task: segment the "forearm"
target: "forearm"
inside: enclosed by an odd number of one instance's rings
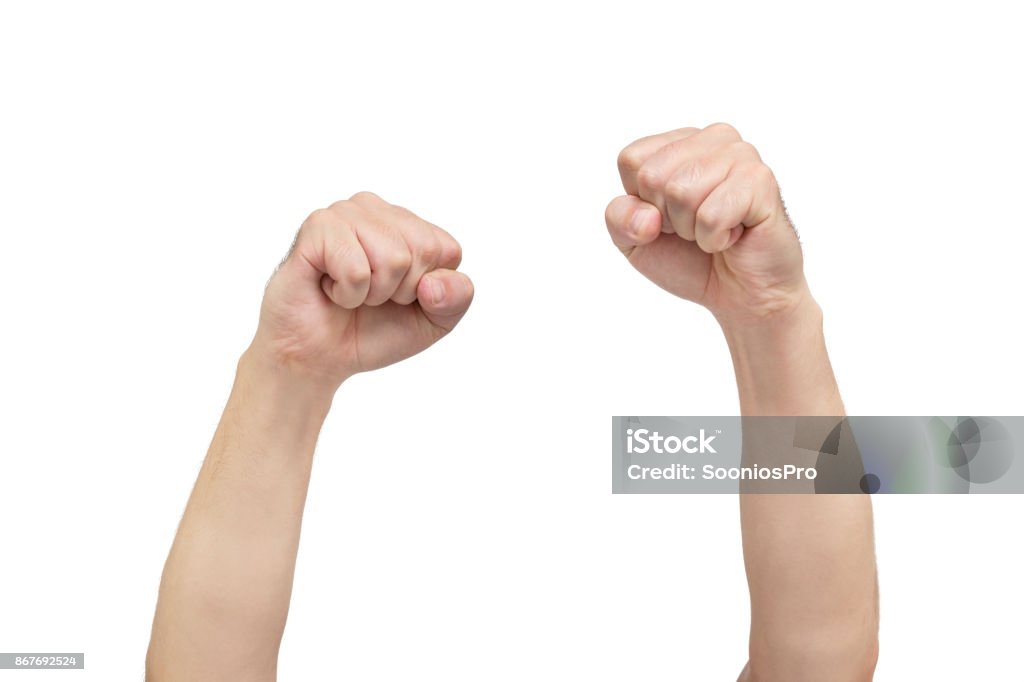
[[[720,320],[734,365],[742,416],[843,416],[844,409],[824,341],[821,309],[808,294],[790,313],[782,317],[771,317],[759,322]]]
[[[865,495],[745,494],[740,498],[744,553],[751,598],[750,680],[870,680],[876,654],[877,598],[870,497]],[[809,296],[790,317],[742,327],[722,324],[734,360],[743,416],[843,416],[843,407],[825,346],[820,309]]]
[[[354,374],[384,367],[423,351],[455,328],[474,298],[472,280],[457,270],[462,258],[461,246],[445,231],[369,192],[362,192],[311,213],[300,228],[292,248],[267,285],[253,342],[239,363],[235,385],[192,494],[165,567],[147,661],[148,677],[154,681],[273,680],[288,609],[302,518],[316,440],[337,388]]]
[[[270,680],[275,678],[277,653],[287,614],[303,511],[316,439],[331,402],[329,392],[312,393],[307,386],[294,385],[273,367],[259,361],[250,350],[239,362],[235,384],[190,498],[164,570],[147,662],[147,679],[162,682],[172,680]]]

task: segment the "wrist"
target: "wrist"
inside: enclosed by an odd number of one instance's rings
[[[264,331],[261,326],[240,359],[239,368],[256,375],[262,380],[294,393],[330,399],[340,386],[356,372],[347,369],[334,361],[328,362],[321,358],[322,351],[301,348],[293,348]]]
[[[770,316],[740,321],[719,319],[733,361],[743,415],[842,415],[844,410],[833,373],[824,338],[822,310],[808,292],[795,301],[793,305]]]
[[[809,343],[823,342],[823,312],[806,287],[793,294],[790,300],[768,314],[755,316],[750,315],[738,316],[714,313],[732,352],[756,349],[759,353],[778,354],[792,352]]]
[[[281,434],[288,439],[311,437],[315,439],[332,403],[337,384],[316,380],[275,361],[253,344],[240,357],[237,367],[232,400],[248,413],[253,414],[268,431]]]

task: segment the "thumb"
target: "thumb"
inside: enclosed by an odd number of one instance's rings
[[[434,325],[447,332],[454,328],[468,309],[474,296],[474,288],[470,279],[462,273],[452,270],[438,269],[427,273],[421,278],[417,286],[417,299],[425,317]]]

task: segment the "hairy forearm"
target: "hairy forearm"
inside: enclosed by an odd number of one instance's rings
[[[751,598],[750,663],[745,680],[824,680],[837,681],[870,679],[877,650],[877,594],[870,499],[867,495],[745,494],[740,498],[744,553]],[[787,318],[741,327],[722,324],[733,357],[743,416],[843,416],[843,407],[825,346],[820,308],[809,297]]]
[[[302,516],[317,435],[330,406],[330,393],[310,391],[309,386],[293,384],[276,368],[264,363],[250,349],[239,362],[235,384],[190,498],[164,570],[147,662],[147,678],[156,682],[175,680],[270,680],[275,678],[277,653],[288,610]]]

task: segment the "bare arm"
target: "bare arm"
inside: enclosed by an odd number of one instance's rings
[[[277,657],[288,611],[302,518],[316,440],[337,388],[351,375],[385,366],[421,351],[449,332],[467,310],[474,292],[468,277],[455,271],[461,259],[460,247],[446,232],[371,194],[362,193],[312,214],[302,226],[292,252],[267,286],[255,339],[239,362],[234,387],[190,498],[164,570],[147,659],[147,678],[153,682],[264,681],[276,679]]]
[[[744,682],[767,680],[821,680],[858,682],[871,679],[877,657],[878,604],[870,496],[865,495],[745,494],[740,496],[744,555],[751,600],[750,662],[740,679]],[[763,325],[725,331],[733,355],[743,415],[793,415],[842,416],[843,407],[825,348],[819,308],[810,298],[783,319],[774,319]]]
[[[147,662],[147,678],[153,680],[269,680],[275,677],[278,651],[287,616],[301,524],[316,439],[331,402],[330,394],[311,391],[303,384],[292,384],[273,367],[263,366],[251,351],[240,360],[235,384],[191,496],[166,563]]]
[[[755,149],[729,125],[715,124],[702,129],[684,128],[636,140],[619,154],[618,164],[626,194],[611,201],[605,215],[611,238],[634,267],[665,290],[707,307],[719,321],[731,350],[744,416],[843,415],[843,408],[824,344],[820,312],[804,280],[800,244],[786,214],[774,176]],[[877,596],[870,501],[866,495],[741,495],[743,546],[751,599],[750,659],[740,678],[744,682],[802,682],[870,680],[877,653]]]

